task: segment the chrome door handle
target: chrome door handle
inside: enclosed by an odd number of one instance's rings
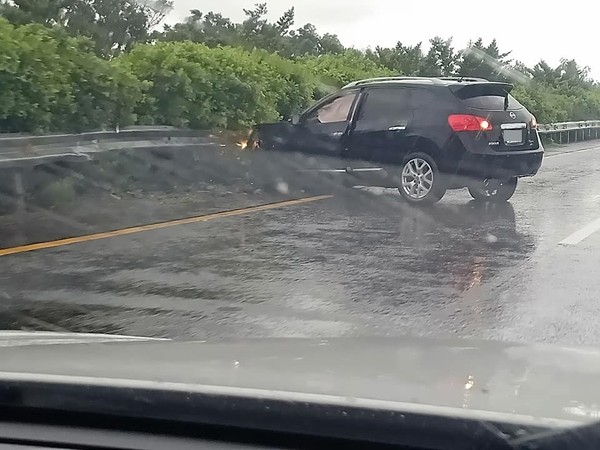
[[[404,125],[396,125],[398,126],[393,126],[389,127],[389,131],[401,131],[406,130],[406,126]]]

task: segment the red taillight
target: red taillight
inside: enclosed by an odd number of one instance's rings
[[[448,116],[448,122],[453,131],[491,131],[493,128],[491,123],[487,119],[474,115],[457,114]]]
[[[533,129],[537,129],[538,125],[536,118],[532,114],[532,117],[530,123],[530,128]]]

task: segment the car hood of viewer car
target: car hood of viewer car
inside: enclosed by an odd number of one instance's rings
[[[491,342],[405,338],[342,338],[317,340],[305,339],[253,339],[241,341],[183,342],[125,336],[37,332],[0,332],[0,380],[42,380],[46,382],[110,385],[114,384],[199,391],[205,390],[215,393],[334,403],[353,405],[366,402],[374,407],[426,411],[429,407],[445,414],[478,416],[508,415],[528,421],[555,421],[564,425],[583,423],[600,418],[600,389],[597,381],[600,377],[600,350],[592,348],[571,348]]]

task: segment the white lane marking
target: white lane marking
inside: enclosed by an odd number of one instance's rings
[[[568,245],[573,246],[578,244],[587,238],[600,229],[600,218],[599,218],[578,230],[560,242],[559,241],[559,245]]]

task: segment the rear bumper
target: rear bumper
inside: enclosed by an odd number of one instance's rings
[[[460,161],[457,172],[461,175],[470,177],[481,178],[494,178],[503,179],[517,177],[533,176],[538,172],[542,164],[544,152],[541,148],[535,151],[494,154],[465,154],[464,158]]]

